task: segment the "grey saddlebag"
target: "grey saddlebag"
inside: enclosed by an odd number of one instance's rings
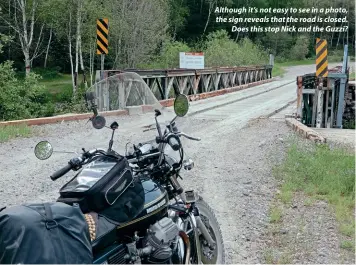
[[[55,203],[33,204],[25,204],[4,209],[0,213],[0,264],[89,264],[93,262],[93,257],[88,225],[78,205],[71,206],[60,202]]]

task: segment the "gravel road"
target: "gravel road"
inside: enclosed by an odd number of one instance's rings
[[[191,135],[202,137],[202,142],[184,141],[186,153],[196,162],[196,167],[190,172],[183,172],[183,187],[197,189],[216,212],[221,225],[226,244],[228,263],[235,263],[258,260],[258,255],[254,253],[252,239],[258,236],[259,227],[268,220],[266,214],[268,206],[268,199],[273,192],[269,188],[273,186],[266,160],[264,148],[272,142],[284,135],[288,130],[279,124],[266,122],[246,127],[251,120],[267,114],[279,108],[295,98],[293,84],[251,98],[178,120],[178,127],[183,131]],[[84,121],[40,126],[35,128],[37,136],[26,139],[17,139],[1,144],[1,153],[0,166],[2,174],[0,181],[0,206],[8,206],[26,202],[56,200],[59,188],[73,176],[73,172],[53,183],[50,179],[50,174],[66,164],[73,154],[54,153],[50,159],[42,161],[36,159],[33,153],[33,149],[38,141],[46,139],[51,142],[56,151],[80,151],[81,148],[106,147],[110,136],[110,130],[96,130]],[[142,126],[150,124],[154,121],[153,113],[133,117],[116,117],[120,125],[117,140],[113,146],[122,151],[127,141],[136,142],[152,139],[155,135],[156,131],[142,132]],[[113,121],[111,117],[108,122]]]
[[[275,182],[271,174],[273,162],[281,159],[283,152],[283,138],[290,133],[283,120],[257,119],[280,108],[295,98],[295,84],[292,83],[267,93],[179,120],[178,125],[183,132],[203,138],[201,142],[184,141],[186,152],[195,162],[194,170],[182,174],[184,187],[196,189],[214,209],[220,222],[225,243],[228,263],[260,263],[263,254],[258,246],[258,241],[267,225],[268,219],[267,215],[269,203],[275,191]],[[26,202],[56,200],[58,189],[72,177],[73,172],[55,182],[50,181],[49,175],[66,164],[73,154],[54,153],[50,159],[42,161],[36,159],[32,150],[40,140],[49,140],[57,151],[80,151],[82,147],[89,149],[95,147],[107,147],[110,135],[110,130],[96,130],[84,121],[40,126],[35,128],[36,136],[26,139],[16,139],[0,145],[0,206],[8,206]],[[156,131],[142,132],[142,126],[154,123],[153,113],[134,117],[115,117],[120,125],[114,146],[119,151],[124,151],[125,142],[136,142],[152,139],[155,135]],[[114,121],[111,116],[107,122]]]

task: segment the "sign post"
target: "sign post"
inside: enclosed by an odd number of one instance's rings
[[[104,76],[104,65],[105,55],[108,54],[108,35],[109,31],[108,26],[108,19],[106,18],[100,18],[102,19],[97,19],[97,42],[96,40],[97,48],[96,53],[97,55],[101,55],[101,63],[100,80],[103,80]],[[109,109],[109,93],[108,88],[105,82],[100,82],[100,86],[96,86],[96,91],[98,99],[98,104],[99,110],[103,110],[105,111]]]
[[[108,54],[108,31],[109,33],[108,26],[108,19],[106,18],[102,18],[104,19],[98,19],[97,22],[97,52],[95,52],[99,55],[101,55],[101,71],[105,70],[104,69],[104,63],[105,55]]]
[[[317,104],[317,109],[316,126],[317,128],[321,128],[322,121],[323,105],[323,97],[324,93],[323,88],[323,79],[328,77],[328,71],[327,48],[327,41],[319,38],[317,38],[316,41],[316,70],[317,84],[317,89],[315,90],[314,103],[315,104]]]

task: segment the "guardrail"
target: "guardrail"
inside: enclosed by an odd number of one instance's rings
[[[145,81],[155,95],[158,100],[163,100],[173,98],[175,94],[182,93],[188,95],[194,95],[243,85],[272,78],[272,71],[273,65],[266,65],[262,66],[236,67],[226,67],[198,69],[174,69],[152,70],[125,69],[123,70],[112,70],[96,71],[96,82],[97,82],[113,75],[124,72],[134,72],[140,75]]]
[[[343,128],[343,115],[345,110],[344,106],[345,92],[348,85],[348,77],[349,67],[347,64],[347,45],[344,51],[344,57],[343,66],[336,67],[332,69],[329,69],[328,78],[323,78],[320,84],[315,73],[312,73],[297,77],[297,118],[304,124],[310,127],[325,128]]]

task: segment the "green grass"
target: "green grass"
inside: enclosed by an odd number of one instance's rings
[[[315,64],[315,59],[304,59],[306,60],[290,61],[283,62],[277,63],[282,67],[295,66],[302,65],[306,65]]]
[[[280,76],[284,76],[282,75],[287,71],[279,64],[281,63],[275,63],[272,70],[272,77]]]
[[[275,205],[272,209],[271,207],[269,218],[270,216],[270,222],[272,223],[276,223],[280,222],[282,215],[282,210],[276,206]]]
[[[267,249],[264,253],[264,259],[266,264],[271,264],[275,263],[273,254],[273,250],[269,249]]]
[[[283,74],[287,71],[283,68],[286,67],[302,65],[308,65],[316,63],[314,59],[306,59],[304,60],[295,61],[275,62],[272,72],[272,76],[283,76]]]
[[[318,145],[312,150],[305,150],[295,142],[288,150],[287,157],[284,163],[276,168],[275,173],[277,178],[279,178],[283,181],[280,198],[289,198],[291,193],[299,191],[303,191],[313,199],[324,200],[328,201],[333,207],[339,225],[339,229],[342,234],[354,238],[355,228],[355,221],[353,216],[355,201],[355,154],[342,149],[331,149],[325,145]],[[285,199],[285,202],[289,200]]]
[[[355,248],[354,243],[353,241],[342,241],[340,245],[341,248],[347,249],[351,250]]]
[[[17,126],[1,126],[0,129],[0,142],[4,142],[17,137],[27,137],[31,135],[32,133],[31,128],[25,125],[19,125]]]
[[[47,79],[41,79],[40,82],[43,86],[44,85],[47,91],[51,96],[52,101],[55,102],[65,102],[70,101],[70,100],[72,96],[72,79],[71,75],[67,74],[59,74],[59,76],[55,78]]]

